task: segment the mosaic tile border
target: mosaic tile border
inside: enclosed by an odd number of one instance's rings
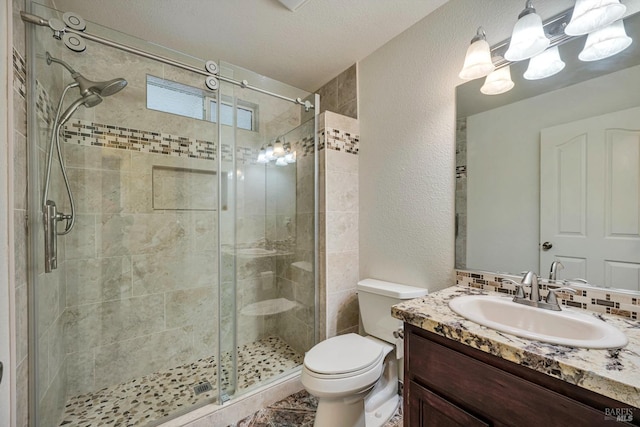
[[[214,142],[178,136],[170,134],[128,128],[76,119],[71,121],[64,126],[63,135],[66,143],[87,146],[93,146],[129,150],[150,153],[162,154],[180,157],[201,158],[213,160],[216,158],[217,148]],[[225,153],[223,149],[223,159]]]
[[[571,286],[579,293],[575,295],[564,293],[558,293],[558,298],[560,305],[614,315],[633,320],[638,320],[638,313],[640,313],[640,298],[633,295],[613,291],[603,288],[601,289],[576,285]],[[463,270],[456,270],[456,284],[513,295],[515,294],[516,286],[504,279],[519,281],[520,276]],[[541,295],[546,296],[548,289],[547,283],[540,283]]]
[[[167,133],[148,131],[98,123],[79,119],[75,119],[64,125],[63,134],[66,143],[86,146],[101,147],[181,157],[195,158],[209,160],[216,160],[218,150],[216,142],[174,135]],[[236,162],[240,164],[257,164],[256,160],[259,153],[259,148],[236,146]],[[300,158],[313,153],[314,138],[309,136],[293,144]],[[231,162],[233,159],[231,146],[227,144],[222,144],[221,153],[223,161]],[[39,111],[44,120],[53,115],[44,108],[48,104],[45,91],[42,96],[43,100],[39,107]]]
[[[26,61],[14,47],[12,52],[13,68],[14,73],[13,80],[13,86],[18,92],[22,97],[26,97]]]
[[[359,146],[360,136],[336,129],[329,127],[319,130],[319,150],[325,149],[324,148],[337,151],[341,151],[352,154],[358,155],[359,151]]]
[[[48,127],[52,124],[54,117],[54,109],[52,101],[48,93],[38,80],[36,80],[36,111],[39,119],[42,120]]]

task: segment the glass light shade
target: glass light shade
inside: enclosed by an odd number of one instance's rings
[[[626,6],[621,4],[618,0],[577,0],[569,23],[565,28],[565,34],[572,36],[577,36],[587,34],[601,28],[605,27],[622,18],[626,11]]]
[[[511,79],[510,66],[506,66],[496,70],[487,76],[484,84],[481,88],[481,93],[488,95],[496,95],[504,93],[510,90],[514,87],[514,83]]]
[[[469,47],[467,51],[463,67],[459,74],[460,79],[469,80],[480,78],[486,76],[495,69],[495,67],[491,59],[490,47],[487,41],[483,39],[479,39],[472,43]]]
[[[260,150],[257,160],[255,161],[260,164],[264,164],[268,162],[268,161],[266,158],[266,153],[264,149]]]
[[[279,157],[276,161],[276,166],[286,166],[288,164],[285,159],[284,157]]]
[[[273,149],[273,156],[277,158],[282,157],[285,155],[284,147],[282,142],[278,139],[275,143]]]
[[[539,54],[546,50],[551,41],[545,36],[541,18],[537,13],[528,13],[520,18],[516,23],[513,30],[508,50],[505,53],[504,57],[509,61],[515,62],[527,59]]]
[[[531,58],[528,67],[523,76],[526,80],[536,80],[546,78],[554,75],[561,71],[565,67],[565,63],[561,60],[558,48],[559,47],[555,46],[546,50],[542,53]]]
[[[288,151],[284,158],[287,163],[295,163],[296,161],[296,154],[295,150],[294,152]]]
[[[265,156],[268,161],[275,159],[274,152],[274,148],[272,144],[270,143],[269,143],[266,148],[265,152]]]
[[[626,35],[624,25],[622,19],[606,27],[589,34],[586,41],[585,46],[578,56],[581,61],[597,61],[614,55],[622,51],[631,45],[632,39]]]

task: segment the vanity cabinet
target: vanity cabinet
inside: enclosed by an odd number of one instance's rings
[[[405,410],[404,427],[425,426],[515,426],[519,427],[586,426],[611,426],[640,425],[640,410],[623,403],[519,365],[405,323],[405,375],[404,400]],[[615,414],[628,414],[632,412],[633,420],[616,419]]]

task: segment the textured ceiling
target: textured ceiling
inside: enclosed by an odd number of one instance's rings
[[[362,59],[446,2],[446,0],[310,0],[294,13],[275,0],[55,0],[56,7],[63,11],[74,11],[90,21],[205,59],[223,60],[309,91],[315,90],[355,62]]]

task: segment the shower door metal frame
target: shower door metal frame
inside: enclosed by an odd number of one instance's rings
[[[287,101],[297,104],[302,105],[307,109],[314,109],[315,107],[303,101],[299,98],[295,99],[284,96],[249,84],[248,80],[239,81],[223,76],[209,72],[206,66],[204,70],[196,67],[133,47],[122,44],[112,40],[83,31],[79,31],[65,26],[62,32],[72,34],[111,47],[150,59],[154,60],[189,71],[200,74],[208,78],[212,77],[223,81]],[[41,26],[50,26],[50,22],[42,17],[29,13],[21,12],[21,17],[23,21]]]

